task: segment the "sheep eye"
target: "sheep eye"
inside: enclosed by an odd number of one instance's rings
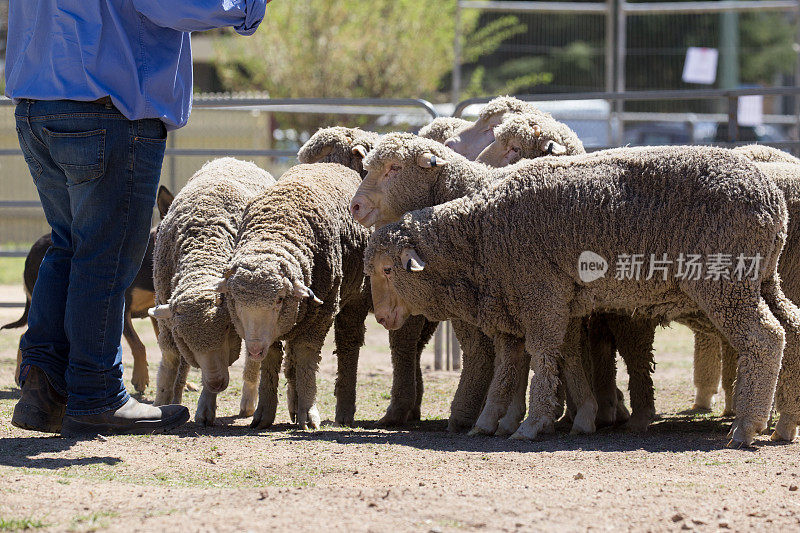
[[[277,297],[276,303],[279,305],[283,303],[284,299],[283,297],[279,297],[278,299]]]
[[[390,267],[384,267],[383,270],[384,274],[388,276],[391,274],[392,270],[392,268]]]
[[[512,147],[512,151],[516,153],[519,153],[520,152],[520,148],[515,146],[516,147]]]

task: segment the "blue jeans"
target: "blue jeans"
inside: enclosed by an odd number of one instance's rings
[[[110,105],[89,102],[24,100],[17,105],[15,116],[20,145],[38,191],[46,218],[51,227],[53,244],[42,262],[32,298],[27,331],[19,341],[23,356],[21,377],[23,381],[31,365],[43,369],[54,389],[68,398],[66,413],[72,415],[94,414],[118,408],[130,398],[122,380],[121,339],[123,324],[124,293],[138,272],[146,248],[166,142],[166,129],[158,119],[130,121]]]

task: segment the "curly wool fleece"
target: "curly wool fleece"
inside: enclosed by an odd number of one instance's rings
[[[193,176],[175,198],[167,214],[159,225],[155,244],[153,272],[157,304],[169,304],[175,316],[164,321],[191,351],[208,351],[220,345],[230,327],[230,319],[226,309],[217,305],[215,282],[222,274],[231,257],[242,213],[249,200],[273,185],[276,181],[269,173],[252,163],[230,158],[221,158],[207,163]]]
[[[476,195],[406,215],[402,222],[389,225],[375,232],[367,251],[367,275],[376,251],[387,251],[396,260],[396,289],[416,311],[435,321],[455,316],[479,326],[487,332],[526,336],[533,332],[550,332],[527,345],[532,353],[542,354],[542,340],[557,353],[570,315],[582,316],[596,309],[633,309],[662,321],[702,310],[742,353],[740,395],[743,402],[733,438],[747,443],[766,422],[774,391],[784,333],[772,314],[759,306],[761,283],[775,283],[772,300],[778,298],[776,264],[786,233],[786,207],[782,195],[773,182],[765,177],[748,161],[720,148],[674,147],[657,149],[624,149],[580,156],[537,159],[502,169],[508,177]],[[676,280],[620,281],[605,277],[589,285],[577,278],[577,259],[584,249],[609,257],[634,249],[677,256],[681,253],[743,253],[765,257],[758,287],[701,282],[680,284]],[[430,144],[407,139],[391,150],[379,144],[367,164],[377,164],[380,156],[398,157],[411,168],[417,153],[430,149]],[[450,165],[419,172],[470,175],[475,181],[488,172],[484,167],[449,154]],[[527,429],[550,409],[552,376],[544,375],[545,390],[533,395]],[[413,246],[427,264],[423,273],[406,273],[399,264],[399,251]],[[738,315],[730,313],[731,303],[741,304]],[[552,367],[537,365],[537,373]],[[447,181],[449,176],[438,176],[435,181]]]

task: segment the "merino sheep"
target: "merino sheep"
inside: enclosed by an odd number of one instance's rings
[[[405,424],[410,421],[418,421],[421,417],[421,406],[424,389],[420,361],[423,349],[434,333],[438,323],[428,321],[421,315],[408,321],[400,330],[388,332],[393,372],[393,379],[389,405],[385,414],[377,423],[381,426],[392,426]],[[298,158],[301,163],[338,163],[356,171],[363,177],[365,172],[361,161],[377,142],[379,137],[376,133],[364,131],[356,128],[332,127],[318,130],[299,150]]]
[[[525,113],[546,114],[538,110],[531,104],[509,96],[501,96],[492,100],[483,107],[477,120],[472,125],[461,130],[445,141],[445,145],[471,160],[475,160],[485,148],[494,141],[494,129],[503,122],[507,115]]]
[[[191,177],[188,183],[176,196],[167,214],[159,225],[155,243],[153,273],[156,307],[150,310],[150,315],[159,321],[158,343],[163,353],[157,379],[156,405],[180,402],[187,369],[180,361],[201,369],[203,386],[195,417],[196,422],[203,425],[213,425],[216,415],[216,396],[228,387],[229,377],[228,367],[239,357],[241,341],[232,325],[227,308],[219,303],[215,286],[231,258],[242,213],[249,200],[268,189],[276,182],[272,176],[252,163],[229,158],[221,158],[207,163]],[[245,368],[241,407],[243,416],[254,412],[259,367],[250,362]],[[277,346],[272,350],[279,352],[281,347]]]
[[[316,378],[322,345],[330,327],[334,327],[338,366],[335,392],[337,403],[335,421],[343,425],[354,422],[358,354],[364,340],[364,322],[370,308],[370,292],[363,273],[363,255],[369,233],[348,216],[348,203],[361,181],[357,172],[338,164],[318,164],[294,166],[280,178],[276,185],[253,198],[244,213],[235,249],[224,279],[217,279],[217,290],[223,294],[237,332],[244,339],[249,359],[263,359],[265,350],[277,340],[285,340],[289,412],[301,429],[320,427],[320,417],[316,404]],[[253,427],[264,428],[273,424],[277,399],[277,382],[263,380],[259,389],[259,404],[252,422]]]
[[[389,135],[374,149],[365,162],[369,172],[389,175],[412,174],[416,183],[447,182],[456,174],[465,182],[481,180],[486,173],[502,173],[506,177],[478,194],[406,215],[403,220],[376,231],[366,252],[366,274],[370,274],[377,315],[394,317],[391,325],[398,326],[409,313],[426,315],[430,319],[463,318],[516,350],[521,348],[507,337],[522,338],[534,361],[529,414],[514,436],[527,439],[552,430],[561,344],[565,344],[564,362],[574,359],[571,322],[596,310],[633,310],[663,322],[686,316],[708,319],[738,352],[737,416],[730,433],[732,446],[748,445],[766,425],[776,386],[784,342],[784,327],[791,331],[787,352],[796,360],[800,313],[781,291],[776,265],[786,237],[787,211],[781,190],[746,159],[723,149],[696,147],[615,150],[582,156],[537,159],[495,171],[441,149],[434,143],[405,135]],[[587,283],[577,276],[578,256],[587,249],[606,257],[637,250],[665,253],[674,258],[684,253],[716,254],[727,253],[760,259],[751,277],[740,280],[669,277],[633,280],[608,276]],[[796,422],[797,402],[778,403],[778,410]],[[798,380],[786,386],[796,394]],[[592,407],[589,400],[578,411]]]
[[[352,169],[359,173],[362,177],[365,175],[362,160],[378,141],[380,137],[377,133],[354,128],[338,127],[330,127],[318,130],[300,149],[298,153],[298,159],[301,163],[308,164],[321,162],[326,163],[337,163]]]
[[[419,136],[433,140],[443,144],[449,139],[457,135],[462,131],[472,126],[474,123],[464,119],[453,117],[437,117],[428,124],[422,127],[418,133]]]
[[[800,212],[800,159],[780,150],[762,145],[749,145],[735,148],[732,152],[748,157],[765,176],[773,179],[784,194],[789,214],[789,224],[786,244],[778,265],[784,292],[791,301],[800,301]],[[708,323],[689,320],[683,322],[693,330],[695,336],[693,376],[696,392],[693,410],[709,411],[721,380],[725,396],[723,415],[735,415],[734,384],[737,360],[736,352]],[[621,343],[632,349],[619,348],[631,375],[631,402],[641,407],[638,414],[635,406],[631,425],[645,430],[653,404],[652,378],[641,367],[652,365],[652,342],[654,325],[620,316],[614,321],[627,321],[624,336],[622,332],[612,335]],[[538,127],[536,120],[525,115],[514,115],[497,128],[495,142],[481,154],[478,160],[493,166],[502,166],[506,161],[515,162],[506,154],[513,154],[526,158],[536,157],[541,143],[535,134]],[[787,440],[794,439],[786,417],[777,435]],[[786,380],[800,373],[790,370],[793,362],[787,357],[784,362]],[[612,376],[605,376],[606,386]],[[785,386],[779,385],[780,391],[785,390]]]

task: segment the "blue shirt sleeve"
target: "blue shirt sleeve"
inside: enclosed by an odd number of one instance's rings
[[[191,32],[231,26],[241,35],[250,35],[255,32],[265,15],[266,5],[270,0],[180,0],[176,1],[152,0],[132,0],[135,10],[151,21],[155,25],[180,31]]]

